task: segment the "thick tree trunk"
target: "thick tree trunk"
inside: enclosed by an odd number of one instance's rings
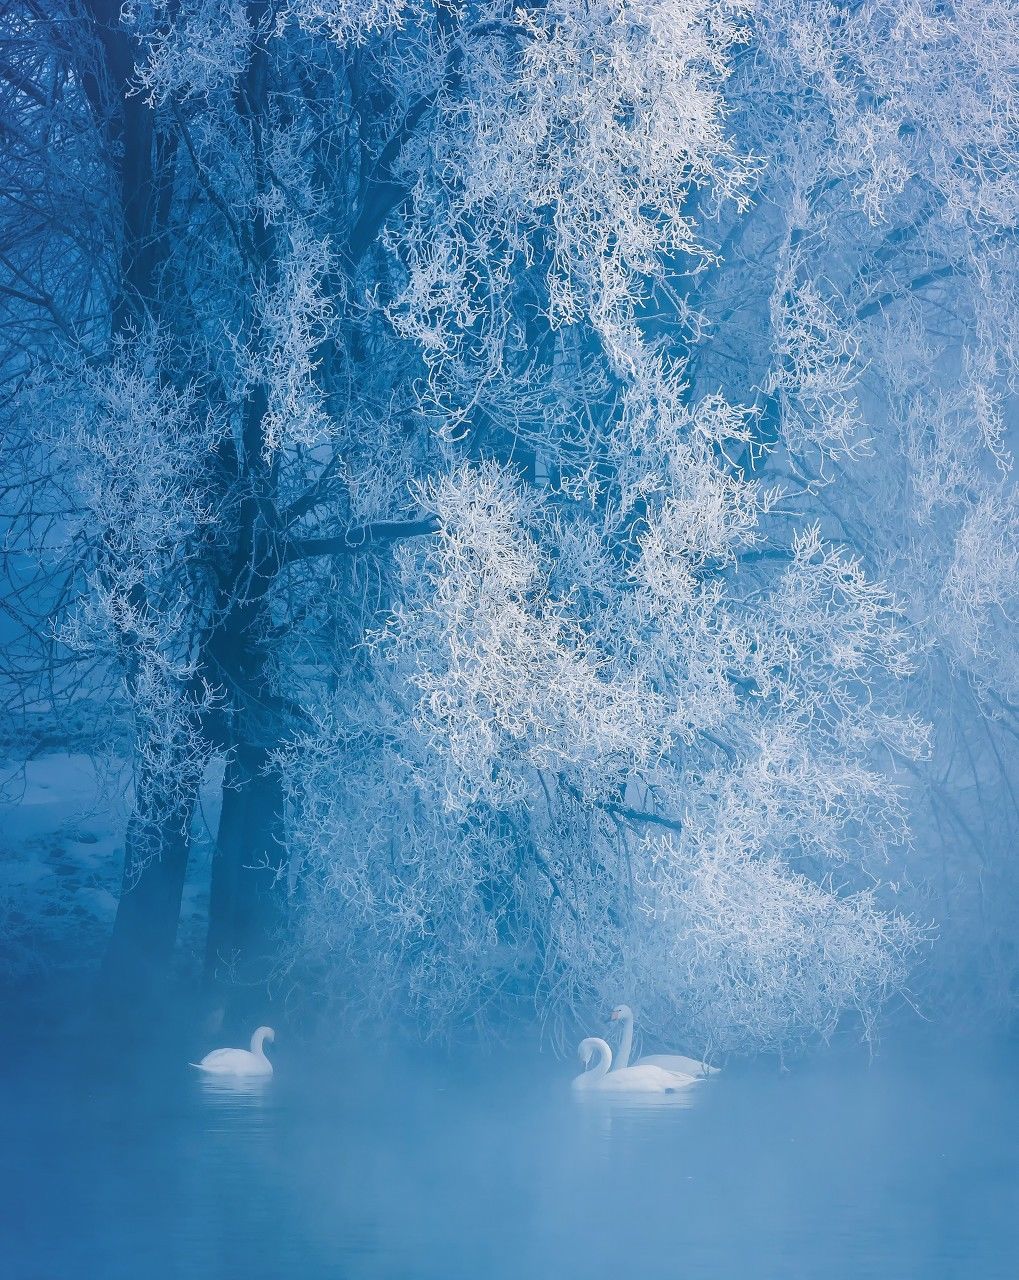
[[[280,745],[285,712],[281,700],[274,690],[270,593],[280,567],[271,515],[273,506],[251,498],[240,505],[234,563],[225,577],[220,626],[210,638],[206,651],[208,679],[226,692],[223,714],[228,759],[212,874],[205,976],[215,1002],[240,1017],[239,1009],[263,1005],[283,922],[286,897],[286,858],[283,846],[283,788],[271,753]],[[248,457],[260,458],[254,447],[265,406],[256,396],[248,407]],[[266,481],[259,462],[248,476],[252,489],[259,492]]]
[[[146,1013],[156,1014],[175,944],[188,858],[191,823],[197,796],[169,796],[166,782],[143,769],[127,835],[122,889],[114,927],[101,971],[100,1004],[111,1015],[129,1011],[134,1019],[146,1020]]]
[[[283,844],[283,798],[281,781],[265,747],[241,743],[228,763],[224,780],[223,801],[212,871],[206,967],[207,981],[217,990],[228,980],[242,988],[262,988],[270,972],[285,914],[287,868]]]

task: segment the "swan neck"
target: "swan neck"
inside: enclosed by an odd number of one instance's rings
[[[593,1047],[598,1056],[598,1060],[588,1074],[594,1079],[600,1079],[607,1075],[611,1067],[612,1055],[609,1045],[603,1039],[595,1038]]]
[[[622,1069],[628,1066],[632,1049],[633,1033],[633,1018],[632,1013],[627,1013],[621,1018],[622,1026],[622,1032],[617,1063],[617,1069]]]
[[[264,1050],[264,1043],[266,1036],[266,1032],[264,1028],[258,1028],[252,1035],[250,1043],[250,1051],[256,1056],[267,1060]]]

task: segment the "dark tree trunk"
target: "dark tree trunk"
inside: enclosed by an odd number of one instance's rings
[[[240,744],[228,763],[224,780],[222,809],[212,871],[206,977],[215,990],[228,980],[242,987],[263,987],[272,967],[277,941],[285,916],[287,866],[283,846],[283,798],[281,781],[265,747]]]
[[[287,885],[287,862],[283,842],[283,787],[272,753],[282,742],[284,707],[273,689],[271,648],[266,639],[271,625],[268,594],[279,566],[274,555],[264,555],[266,531],[252,502],[240,523],[241,546],[238,561],[244,567],[234,580],[233,602],[208,646],[209,673],[227,693],[225,742],[229,753],[222,788],[222,806],[213,861],[205,969],[206,984],[215,1003],[241,1018],[249,1007],[263,1004],[284,920]]]
[[[283,788],[272,752],[281,744],[286,714],[282,700],[275,691],[270,595],[280,569],[270,480],[261,453],[260,429],[264,410],[263,397],[256,395],[248,405],[246,447],[250,496],[239,504],[234,560],[223,580],[220,622],[206,648],[208,679],[224,691],[224,741],[228,754],[212,876],[205,975],[214,1000],[234,1014],[251,1004],[263,1004],[284,917],[286,894],[286,859],[283,843]],[[227,983],[232,988],[228,1002],[223,999]]]
[[[145,1021],[148,1013],[155,1015],[174,949],[188,858],[191,822],[197,797],[168,796],[165,781],[144,770],[139,780],[135,809],[128,827],[122,889],[113,931],[102,966],[100,996],[102,1008],[111,1015],[130,1011],[134,1019]]]

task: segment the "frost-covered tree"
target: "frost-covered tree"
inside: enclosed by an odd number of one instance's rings
[[[1006,429],[1014,354],[1015,19],[998,0],[962,5],[644,0],[461,5],[317,0],[151,0],[119,6],[8,6],[5,86],[22,149],[2,216],[19,236],[2,278],[18,458],[42,479],[16,520],[19,553],[45,553],[59,659],[119,686],[133,722],[136,786],[123,898],[107,972],[130,987],[159,970],[172,943],[198,782],[213,756],[227,761],[210,908],[209,968],[253,981],[281,968],[365,1014],[404,1012],[429,1029],[534,1006],[561,1027],[574,1011],[624,996],[707,1051],[790,1043],[855,1012],[865,1024],[902,981],[917,931],[896,908],[889,878],[931,879],[907,840],[955,785],[934,786],[924,726],[950,687],[967,691],[958,731],[1014,725],[1015,508]]]
[[[1019,900],[1013,849],[1019,816],[1015,793],[1017,550],[1017,506],[1014,474],[1019,138],[1015,115],[1019,26],[1009,5],[889,3],[821,5],[770,5],[757,24],[759,46],[732,98],[748,148],[772,158],[753,217],[730,231],[726,270],[717,274],[706,307],[722,337],[701,365],[707,385],[736,376],[757,389],[768,474],[782,473],[834,538],[851,543],[905,605],[923,658],[909,692],[913,708],[936,727],[931,756],[905,776],[915,843],[903,871],[918,912],[936,917],[941,935],[930,971],[941,1000],[952,986],[970,1003],[983,992],[995,1017],[1016,1002],[1019,972],[1009,921]]]
[[[434,128],[415,139],[413,204],[389,238],[405,269],[385,312],[397,334],[418,342],[427,371],[421,402],[439,417],[448,456],[489,457],[486,465],[461,465],[420,491],[420,505],[438,515],[437,535],[400,552],[378,625],[365,635],[371,674],[365,702],[341,679],[289,757],[303,956],[335,957],[358,993],[386,1005],[398,991],[429,1026],[474,1016],[489,1003],[524,990],[559,1012],[624,989],[708,1046],[776,1042],[829,1025],[846,1006],[868,1014],[899,976],[909,928],[879,911],[869,891],[902,820],[873,761],[885,750],[916,753],[921,735],[911,719],[872,705],[908,667],[910,644],[891,601],[809,522],[796,530],[779,490],[762,485],[745,461],[755,444],[755,414],[717,391],[697,393],[689,383],[689,355],[705,338],[687,286],[712,268],[715,258],[692,213],[743,218],[757,163],[731,143],[722,93],[730,57],[750,35],[720,6],[543,6],[472,56],[451,102],[439,97]],[[379,689],[398,712],[379,723]]]

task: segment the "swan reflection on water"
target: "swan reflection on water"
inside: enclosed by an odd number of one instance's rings
[[[635,1143],[644,1144],[663,1138],[682,1145],[677,1135],[688,1123],[682,1117],[687,1116],[703,1096],[695,1089],[682,1089],[672,1093],[633,1093],[587,1089],[571,1089],[578,1130],[592,1142],[589,1151],[598,1164],[612,1169],[618,1160],[620,1151]]]
[[[199,1094],[205,1103],[227,1110],[245,1111],[264,1108],[272,1092],[272,1077],[216,1075],[204,1074],[195,1080]]]
[[[582,1107],[584,1113],[610,1118],[643,1117],[648,1119],[663,1112],[674,1112],[692,1110],[697,1104],[697,1091],[685,1089],[672,1093],[634,1093],[594,1090],[582,1090],[572,1089],[571,1093],[576,1105]]]

